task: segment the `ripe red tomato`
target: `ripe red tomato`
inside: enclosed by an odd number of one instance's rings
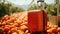
[[[52,33],[52,29],[50,29],[46,31],[49,33]]]
[[[52,33],[47,33],[50,34],[54,34]]]
[[[8,31],[8,34],[12,34],[12,32],[10,31]]]
[[[10,31],[14,31],[15,29],[16,28],[11,28]]]
[[[12,34],[17,34],[17,32],[13,32]]]
[[[2,26],[5,26],[7,24],[4,22],[3,21]]]
[[[20,25],[24,22],[21,21],[16,22]]]
[[[51,28],[53,33],[57,32],[57,29],[55,28]]]
[[[6,26],[1,26],[3,28]]]
[[[46,28],[48,30],[52,28],[52,27],[48,25]]]
[[[58,25],[54,25],[54,27],[58,27]]]
[[[28,34],[28,30],[27,31],[26,29],[25,34]]]
[[[60,27],[56,30],[59,32],[60,32]]]
[[[13,25],[12,25],[8,27],[11,28],[9,29],[17,27]]]
[[[9,31],[9,28],[8,27],[4,27],[3,30],[4,32]]]
[[[2,23],[0,21],[0,26],[2,26]]]
[[[24,31],[18,30],[17,29],[18,33],[19,34],[25,34]]]
[[[19,24],[17,23],[12,24],[15,26],[19,26]]]
[[[20,29],[23,31],[25,31],[28,27],[24,25],[22,25],[21,27],[20,25]]]

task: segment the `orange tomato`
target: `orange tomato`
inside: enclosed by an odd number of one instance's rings
[[[55,28],[51,28],[53,33],[57,32],[57,29]]]
[[[60,27],[56,30],[59,32],[60,32]]]
[[[3,31],[7,32],[5,31],[9,31],[9,28],[8,27],[4,27],[3,30]]]

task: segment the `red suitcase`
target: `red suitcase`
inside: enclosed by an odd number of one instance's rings
[[[43,32],[46,32],[45,27],[46,29],[47,23],[47,13],[45,11],[41,10],[31,10],[33,11],[29,11],[28,14],[28,29],[29,29],[31,34],[46,34]]]

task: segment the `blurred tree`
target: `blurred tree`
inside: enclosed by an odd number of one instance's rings
[[[12,10],[12,13],[18,12],[22,12],[25,11],[23,8],[19,7],[20,8],[16,7],[14,7],[10,10]]]
[[[30,10],[34,10],[38,8],[41,8],[41,5],[39,5],[33,4],[32,6],[27,9]]]
[[[38,8],[38,9],[42,7],[42,5],[41,4],[37,5],[38,4],[33,4],[32,6],[27,9],[29,10],[33,10]],[[49,4],[44,3],[44,7],[45,5],[44,9],[46,9],[48,5]]]
[[[7,14],[9,15],[16,12],[20,12],[24,11],[24,9],[20,7],[15,7],[11,5],[13,4],[9,3],[3,3],[6,1],[4,0],[3,0],[4,2],[0,2],[0,17],[1,17]]]
[[[46,9],[47,10],[49,14],[56,16],[57,14],[57,8],[56,4],[49,4]]]
[[[55,0],[56,5],[58,2],[59,4],[59,0]]]
[[[57,14],[57,5],[56,7],[57,4],[56,3],[48,4],[45,3],[45,7],[44,7],[49,14],[56,16]],[[32,10],[37,9],[37,6],[40,8],[43,6],[39,5],[36,6],[36,4],[32,5],[28,10]]]
[[[5,15],[8,14],[9,10],[8,4],[4,4],[3,6],[3,3],[0,3],[0,17]],[[10,3],[10,5],[11,5],[11,4]]]

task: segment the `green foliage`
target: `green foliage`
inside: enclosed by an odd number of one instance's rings
[[[24,9],[20,7],[15,7],[11,5],[13,4],[9,3],[5,3],[1,2],[0,5],[0,17],[1,17],[7,14],[9,15],[16,12],[20,12],[24,11]]]
[[[57,14],[57,8],[56,4],[52,4],[48,5],[46,9],[49,14],[56,16]]]
[[[12,13],[21,12],[26,11],[24,9],[20,7],[21,8],[15,7],[14,7],[10,10],[12,10]]]
[[[28,10],[32,10],[36,9],[36,5],[35,4],[31,6]]]
[[[41,6],[34,4],[32,6],[27,9],[30,10],[34,10],[41,7]]]
[[[44,7],[49,14],[56,16],[57,14],[57,6],[55,5],[58,5],[54,3],[52,4],[46,4],[46,2],[44,6],[46,7]],[[37,9],[37,8],[36,4],[32,5],[28,10],[32,10]],[[40,8],[43,7],[38,5],[39,9]]]

